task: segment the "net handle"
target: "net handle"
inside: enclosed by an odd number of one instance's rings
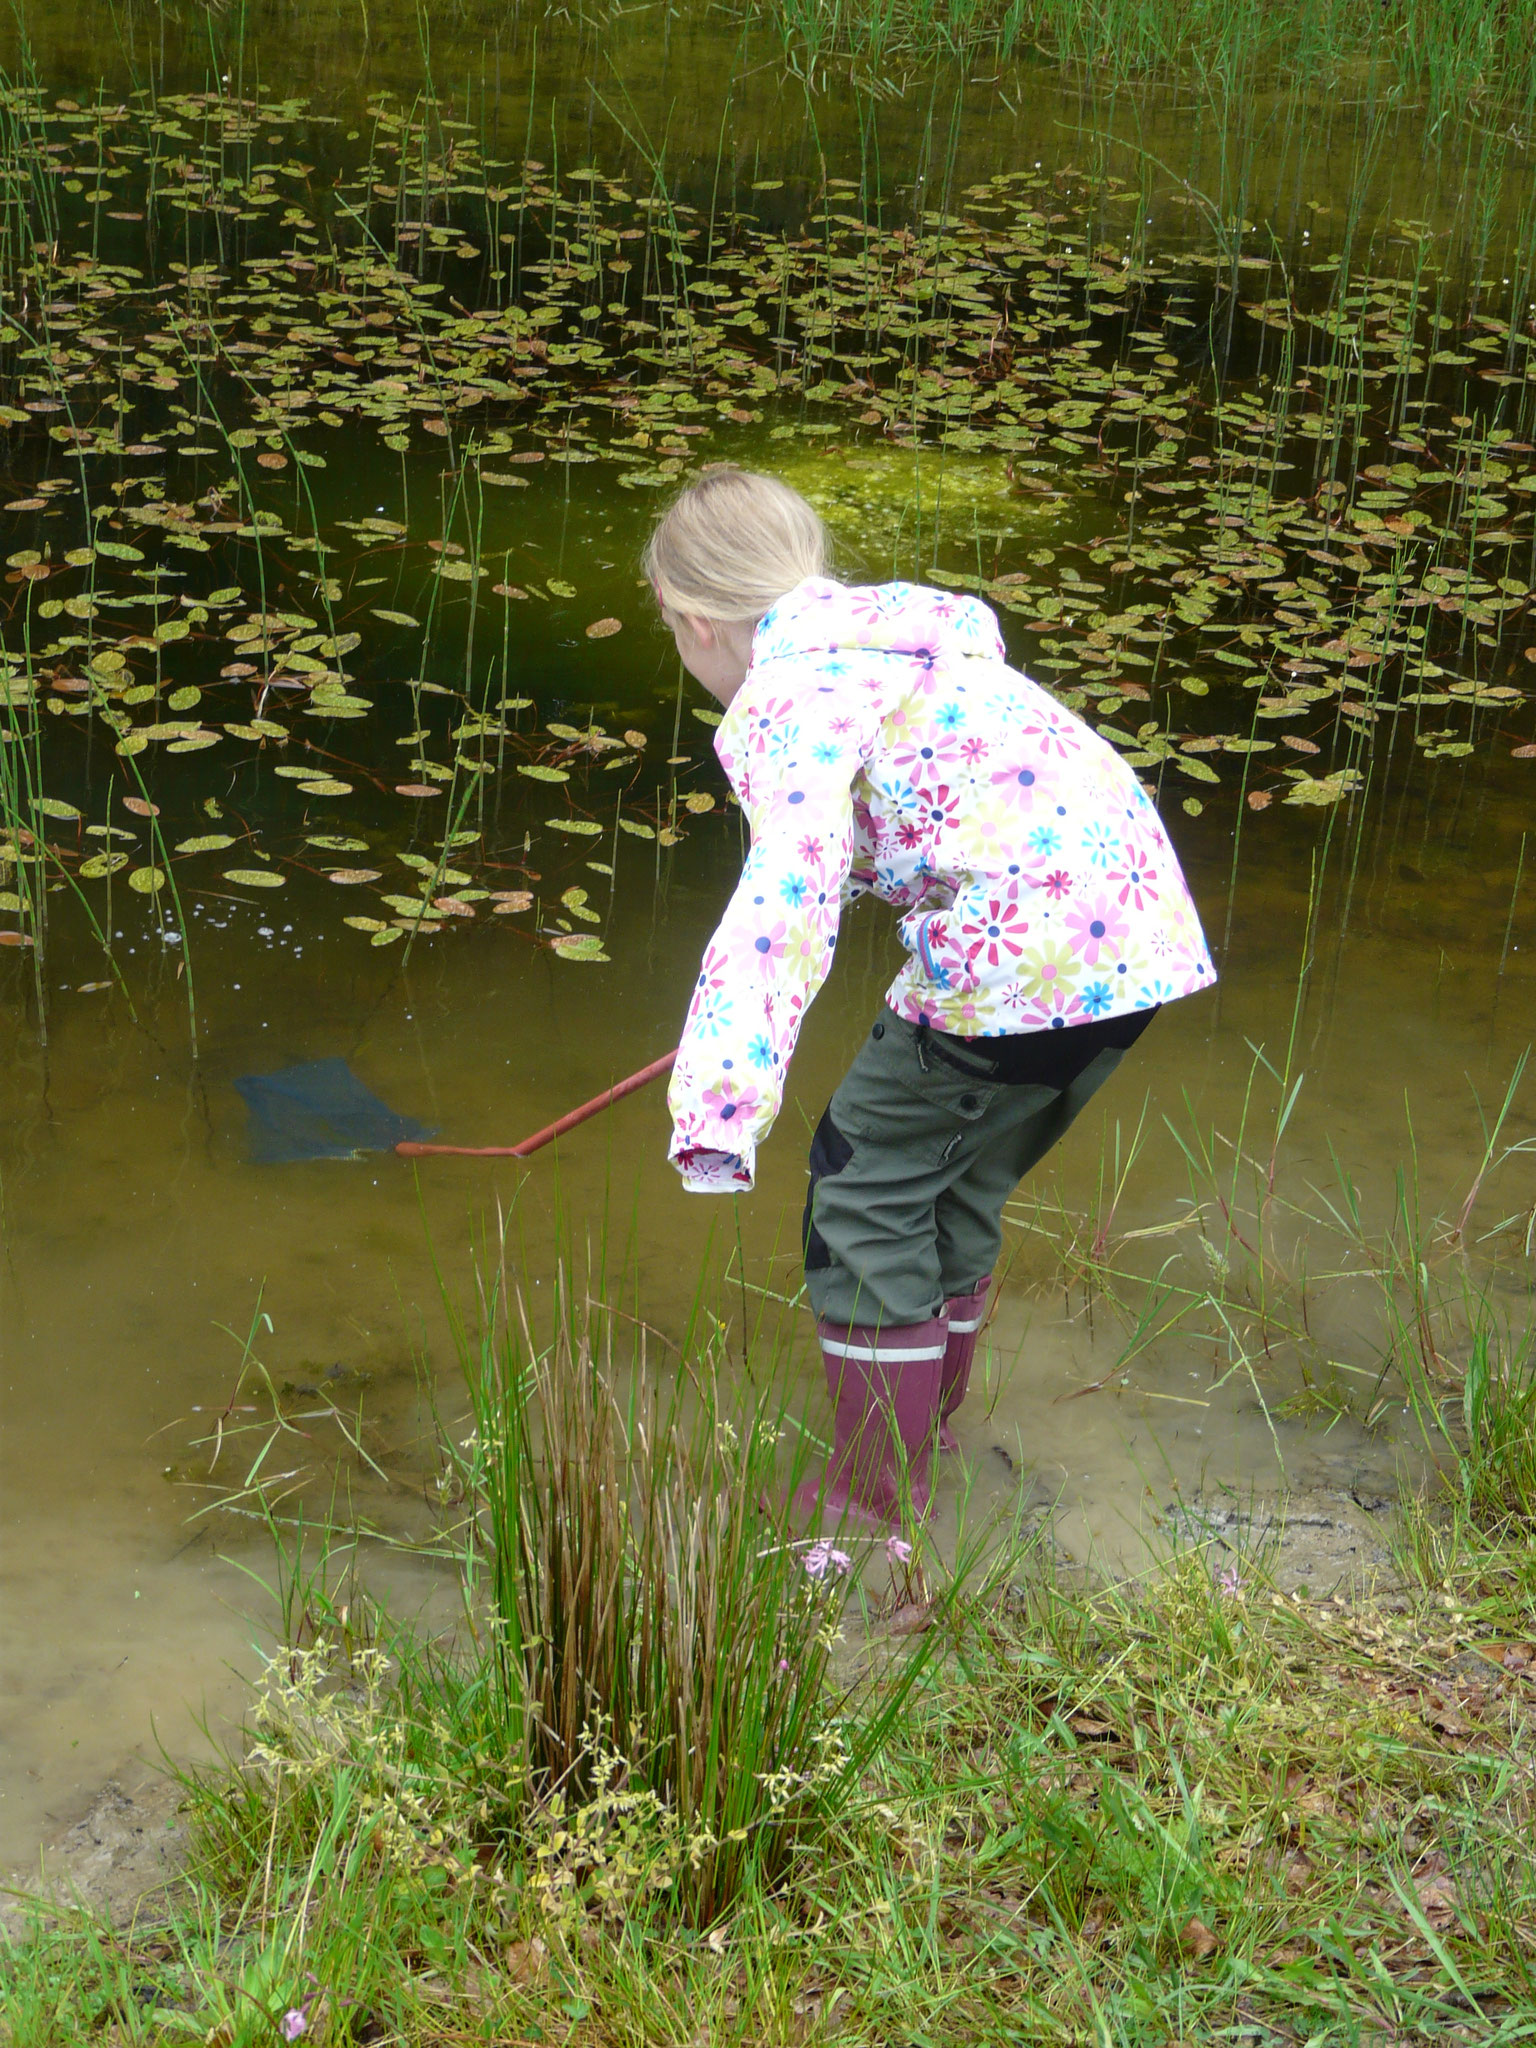
[[[538,1151],[566,1132],[576,1127],[670,1071],[678,1056],[674,1049],[518,1143],[510,1146],[470,1147],[402,1140],[393,1149],[400,1157],[449,1156],[503,1158],[507,1157],[524,1158]]]

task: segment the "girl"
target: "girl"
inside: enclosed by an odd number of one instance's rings
[[[845,588],[826,574],[826,535],[812,507],[778,480],[723,465],[703,472],[661,518],[644,564],[685,667],[725,708],[715,747],[752,829],[742,878],[705,953],[671,1082],[672,1158],[693,1192],[750,1190],[756,1149],[774,1123],[800,1024],[831,963],[842,904],[870,891],[898,909],[908,960],[813,1137],[804,1225],[805,1270],[836,1418],[831,1464],[797,1501],[882,1531],[898,1523],[905,1496],[920,1521],[930,1505],[932,1448],[953,1445],[948,1423],[964,1398],[1008,1196],[1060,1137],[1164,1002],[1211,986],[1215,973],[1187,887],[1150,797],[1108,743],[1007,662],[994,613],[978,600],[905,583]]]

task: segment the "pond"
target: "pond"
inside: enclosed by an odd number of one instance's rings
[[[1364,82],[1350,103],[1103,88],[1037,63],[797,76],[762,24],[634,9],[604,23],[369,5],[22,10],[2,96],[6,620],[0,695],[0,1108],[4,1863],[18,1861],[150,1732],[179,1752],[231,1710],[267,1613],[259,1503],[344,1497],[387,1538],[370,1570],[404,1604],[431,1598],[429,1448],[444,1330],[434,1265],[456,1296],[502,1211],[530,1299],[589,1246],[675,1342],[706,1286],[741,1309],[795,1291],[806,1137],[896,965],[893,936],[867,908],[850,916],[750,1204],[692,1203],[667,1165],[661,1092],[642,1093],[538,1160],[252,1164],[238,1078],[338,1055],[392,1108],[465,1145],[507,1144],[668,1049],[742,851],[741,825],[636,563],[657,503],[704,460],[778,472],[824,511],[850,576],[922,575],[993,603],[1014,660],[1111,735],[1160,798],[1223,968],[1217,994],[1171,1007],[1041,1185],[1022,1192],[985,1389],[960,1430],[973,1506],[1052,1503],[1075,1556],[1130,1561],[1186,1500],[1288,1483],[1382,1499],[1420,1443],[1404,1400],[1413,1370],[1454,1378],[1441,1338],[1404,1339],[1403,1286],[1437,1331],[1468,1269],[1505,1315],[1529,1317],[1532,1101],[1516,1084],[1536,1013],[1532,264],[1528,144],[1475,126],[1434,126]]]

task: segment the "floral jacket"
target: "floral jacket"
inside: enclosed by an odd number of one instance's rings
[[[1030,679],[1008,668],[994,613],[976,599],[903,583],[861,588],[810,578],[782,597],[756,628],[747,678],[719,724],[715,747],[751,825],[752,843],[738,886],[704,955],[670,1089],[674,1160],[692,1190],[751,1187],[756,1148],[774,1123],[800,1025],[831,964],[842,903],[869,891],[901,910],[900,935],[911,956],[887,997],[900,1016],[964,1036],[1014,1035],[1147,1008],[1212,985],[1216,974],[1187,887],[1152,800],[1110,745]]]

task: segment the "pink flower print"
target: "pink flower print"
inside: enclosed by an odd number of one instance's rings
[[[750,746],[760,751],[771,743],[774,736],[795,725],[793,700],[789,698],[777,699],[769,697],[755,707],[745,725],[745,733]]]
[[[1128,841],[1119,855],[1117,864],[1108,870],[1108,879],[1111,885],[1118,885],[1118,900],[1122,906],[1132,903],[1137,910],[1145,910],[1159,898],[1158,871],[1154,849],[1147,844]]]
[[[1011,764],[1005,768],[994,771],[990,781],[1007,802],[1028,811],[1042,790],[1035,770],[1026,766]]]
[[[813,836],[808,836],[801,839],[797,848],[800,859],[809,865],[819,864],[823,857],[824,847],[821,839]]]
[[[1068,944],[1059,940],[1047,940],[1028,950],[1019,962],[1018,977],[1033,1004],[1057,991],[1070,991],[1080,978],[1081,967]]]
[[[1066,712],[1052,710],[1039,713],[1023,730],[1023,738],[1033,741],[1038,751],[1048,756],[1054,755],[1064,759],[1080,750],[1081,741],[1076,723]]]
[[[771,927],[758,933],[753,942],[757,965],[761,968],[771,968],[772,964],[782,959],[785,953],[787,927],[785,921],[781,920]]]
[[[1097,965],[1103,953],[1113,957],[1118,954],[1129,930],[1128,920],[1105,895],[1091,902],[1075,904],[1066,916],[1065,924],[1075,950],[1089,966]]]
[[[925,722],[914,730],[908,730],[896,739],[891,749],[892,765],[918,786],[935,774],[943,774],[960,749],[954,737]]]
[[[992,968],[1011,964],[1023,951],[1029,922],[1015,899],[995,898],[988,901],[982,917],[962,922],[961,935],[969,959],[973,963],[979,958]]]
[[[871,625],[879,623],[883,608],[880,595],[880,586],[857,586],[841,593],[847,600],[847,609],[850,620],[858,624]]]
[[[740,1084],[733,1077],[727,1076],[704,1090],[703,1101],[706,1114],[722,1125],[747,1124],[760,1099],[757,1088]]]
[[[1041,992],[1031,1000],[1025,1013],[1026,1028],[1060,1028],[1085,1021],[1086,1015],[1076,990],[1057,984]]]
[[[979,736],[965,739],[960,748],[960,756],[963,763],[974,771],[980,764],[988,752],[988,742]]]
[[[930,792],[921,793],[918,809],[918,818],[930,834],[942,831],[953,826],[960,802],[960,793],[949,789],[948,785],[942,785]]]
[[[1052,899],[1058,901],[1062,900],[1070,893],[1072,886],[1072,875],[1067,871],[1058,869],[1047,874],[1041,886],[1045,894]]]

